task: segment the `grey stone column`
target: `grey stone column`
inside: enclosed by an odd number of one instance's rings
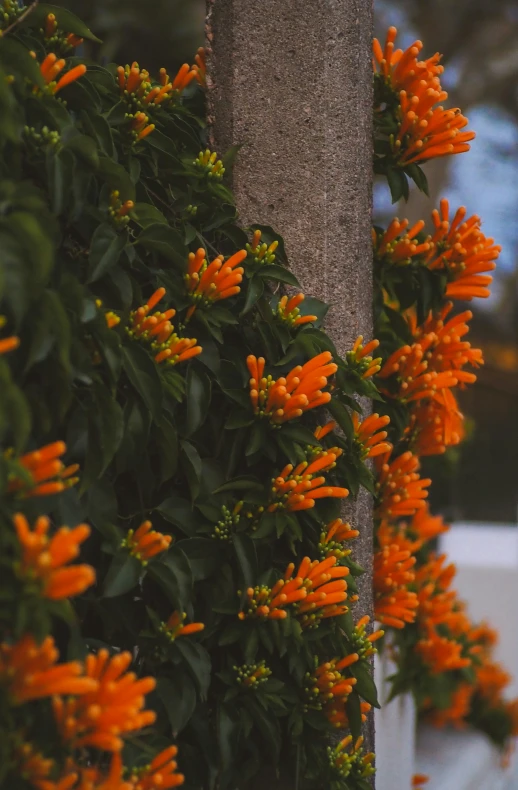
[[[371,196],[372,192],[371,85],[372,0],[207,0],[207,24],[209,119],[212,146],[221,153],[234,144],[242,144],[233,172],[233,186],[242,223],[270,224],[283,235],[290,263],[306,294],[315,296],[332,305],[325,325],[341,355],[346,352],[359,334],[372,338]],[[370,498],[362,495],[356,503],[348,503],[345,516],[361,529],[355,548],[358,561],[367,569],[361,585],[361,612],[372,612],[372,511]]]

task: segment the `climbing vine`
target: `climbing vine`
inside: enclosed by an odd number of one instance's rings
[[[384,449],[384,420],[362,419],[354,395],[375,396],[376,343],[361,341],[342,360],[322,327],[327,305],[284,287],[298,288],[279,235],[268,226],[241,227],[225,178],[233,159],[206,148],[203,50],[175,75],[149,73],[137,63],[104,67],[82,58],[82,40],[96,37],[70,12],[41,3],[29,10],[4,0],[0,17],[0,308],[3,324],[0,345],[0,535],[2,568],[0,602],[0,784],[8,788],[146,790],[183,785],[187,788],[245,788],[265,765],[299,777],[300,787],[368,788],[373,756],[362,749],[362,720],[377,702],[370,661],[381,631],[372,631],[357,599],[356,577],[363,572],[353,558],[354,541],[362,527],[340,520],[340,502],[375,484],[365,460]],[[341,741],[328,739],[339,728]]]
[[[444,198],[428,223],[394,219],[387,228],[373,228],[376,332],[382,364],[376,380],[383,398],[382,412],[390,421],[386,431],[394,449],[376,458],[378,501],[376,510],[377,546],[374,561],[375,615],[391,633],[389,643],[399,669],[393,679],[393,694],[412,690],[421,713],[435,725],[475,726],[504,748],[518,729],[518,701],[507,701],[503,693],[511,678],[491,655],[498,635],[486,624],[474,624],[454,588],[455,567],[433,549],[434,539],[448,529],[441,517],[432,515],[425,500],[432,480],[420,477],[420,458],[446,455],[465,437],[464,420],[454,393],[476,381],[474,370],[484,363],[481,349],[473,348],[467,339],[472,312],[461,303],[489,296],[489,284],[501,248],[483,233],[479,216],[468,217],[464,206],[452,211]],[[463,130],[468,122],[459,109],[445,109],[442,104],[448,98],[439,81],[443,71],[438,54],[418,61],[423,44],[418,40],[406,50],[395,49],[396,28],[391,27],[383,48],[376,39],[373,46],[374,82],[375,172],[386,174],[394,201],[408,196],[408,177],[426,193],[426,177],[420,165],[436,157],[466,152],[475,133]]]

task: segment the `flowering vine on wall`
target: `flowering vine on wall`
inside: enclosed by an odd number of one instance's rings
[[[479,216],[468,217],[464,206],[452,211],[444,198],[431,213],[430,223],[394,219],[386,229],[375,227],[373,233],[376,292],[375,315],[382,362],[376,381],[384,400],[382,412],[391,419],[386,431],[394,449],[376,458],[378,501],[376,510],[377,546],[374,562],[375,611],[377,619],[392,631],[391,647],[398,669],[393,681],[393,694],[412,690],[421,713],[435,725],[473,726],[485,732],[498,746],[507,746],[518,729],[518,701],[508,702],[502,693],[511,679],[491,655],[497,636],[487,624],[474,624],[454,589],[455,567],[432,550],[433,540],[448,529],[441,518],[430,513],[426,501],[431,480],[419,477],[420,457],[441,455],[464,438],[464,420],[454,393],[477,380],[473,370],[483,364],[482,350],[473,348],[467,339],[472,314],[461,302],[487,297],[500,247],[482,233]],[[373,48],[374,82],[375,172],[386,174],[394,201],[408,195],[408,177],[426,192],[426,178],[419,165],[428,159],[466,152],[475,133],[463,130],[468,122],[459,109],[446,109],[441,105],[448,97],[439,84],[443,68],[438,54],[419,62],[422,43],[418,40],[404,51],[395,48],[396,28],[391,27],[383,48],[376,39]]]
[[[473,377],[461,369],[482,359],[462,338],[468,316],[449,318],[443,299],[467,295],[461,288],[488,287],[478,223],[438,216],[437,240],[399,223],[375,232],[378,340],[358,341],[342,359],[321,326],[328,306],[309,296],[277,293],[279,286],[299,286],[288,266],[282,238],[269,226],[239,227],[232,194],[222,181],[232,159],[207,149],[204,116],[204,51],[172,77],[164,69],[152,76],[137,63],[104,68],[79,56],[82,40],[96,37],[74,14],[43,3],[27,9],[10,0],[0,4],[0,383],[0,629],[0,784],[22,790],[153,790],[157,788],[246,788],[265,766],[297,776],[301,787],[366,790],[374,769],[361,741],[362,722],[377,701],[370,660],[383,631],[372,629],[357,594],[354,541],[362,527],[340,520],[340,503],[364,486],[376,496],[378,521],[375,587],[377,618],[400,634],[396,642],[406,687],[426,677],[421,704],[439,709],[437,684],[448,678],[448,707],[461,692],[478,702],[479,720],[499,712],[505,742],[512,718],[503,703],[485,702],[481,671],[491,672],[487,630],[463,627],[463,615],[447,587],[452,572],[422,548],[444,526],[423,507],[429,481],[420,479],[418,456],[461,440],[462,422],[451,389]],[[378,79],[376,167],[387,174],[394,193],[406,191],[407,175],[424,186],[419,161],[465,148],[464,119],[454,111],[414,110],[424,89],[408,78],[412,69],[437,80],[438,58],[423,66],[392,52],[390,39]],[[380,412],[363,419],[356,396],[376,398]],[[474,232],[477,261],[458,246]],[[432,663],[451,654],[464,664],[458,668]],[[437,137],[424,134],[421,121],[428,121]],[[341,740],[332,746],[328,734],[339,729]]]

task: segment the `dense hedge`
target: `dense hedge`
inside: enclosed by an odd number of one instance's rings
[[[371,377],[380,367],[361,342],[342,360],[320,325],[327,307],[316,299],[282,296],[284,286],[298,286],[288,267],[282,240],[269,226],[239,227],[232,195],[221,179],[233,160],[205,150],[203,53],[171,79],[165,70],[151,76],[138,65],[102,67],[78,57],[82,41],[94,35],[69,12],[40,3],[26,14],[15,2],[4,0],[0,54],[0,312],[5,318],[0,363],[0,533],[2,565],[0,675],[0,784],[10,788],[145,788],[175,786],[185,777],[185,787],[245,787],[261,766],[281,763],[309,787],[366,788],[372,769],[357,740],[363,715],[377,701],[368,657],[374,652],[363,617],[356,626],[348,610],[360,569],[347,546],[358,532],[338,519],[342,499],[374,484],[364,460],[372,453],[369,430],[351,421],[354,394],[375,395]],[[328,749],[327,732],[348,725],[353,736]],[[68,565],[80,552],[82,565]]]

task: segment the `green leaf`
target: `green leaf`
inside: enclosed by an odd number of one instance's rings
[[[41,3],[32,9],[26,18],[20,23],[20,28],[25,27],[43,27],[49,13],[55,14],[59,29],[67,33],[71,33],[88,40],[98,43],[102,43],[78,17],[68,10],[62,7],[45,3]]]
[[[354,740],[356,740],[362,733],[362,724],[361,703],[360,698],[354,690],[348,697],[346,703],[346,712],[349,723],[349,727]]]
[[[243,586],[246,588],[255,586],[257,575],[257,557],[255,544],[248,535],[242,533],[234,535],[233,544],[236,554],[241,572],[243,581]]]
[[[71,150],[81,158],[93,169],[97,169],[99,162],[98,152],[96,142],[90,137],[85,135],[77,134],[64,143],[64,147]]]
[[[135,220],[137,224],[144,228],[157,223],[162,223],[167,225],[168,221],[161,211],[151,204],[141,202],[137,202],[131,212],[131,216]]]
[[[406,200],[408,200],[409,193],[408,182],[405,174],[402,170],[393,168],[388,168],[386,174],[388,183],[391,193],[392,203],[398,202],[402,197]]]
[[[364,661],[358,661],[350,667],[351,674],[358,680],[355,686],[355,692],[374,707],[378,708],[380,707],[377,696],[377,690],[372,676],[373,671],[371,666]]]
[[[174,736],[175,736],[185,727],[192,715],[196,707],[197,700],[195,687],[192,681],[185,671],[177,670],[172,678],[158,678],[156,692],[166,711]]]
[[[11,37],[3,37],[0,43],[0,63],[6,70],[7,74],[11,74],[16,73],[28,79],[32,84],[41,88],[46,85],[37,62],[30,54],[28,48]]]
[[[187,669],[191,675],[198,688],[199,693],[202,700],[206,698],[211,678],[211,662],[209,654],[205,648],[198,642],[193,641],[189,636],[178,638],[176,646],[185,661]]]
[[[280,282],[299,288],[301,287],[299,282],[293,273],[284,267],[274,264],[263,266],[257,273],[260,278],[271,280],[275,282]]]
[[[190,568],[195,582],[208,578],[216,572],[220,566],[222,559],[218,544],[214,540],[198,537],[194,537],[187,540],[182,540],[177,544],[181,549],[189,561]]]
[[[254,306],[264,293],[265,286],[263,280],[254,276],[249,282],[246,292],[245,304],[241,313],[241,316],[245,315]]]
[[[209,408],[211,397],[211,381],[207,374],[202,371],[197,370],[195,366],[191,365],[188,369],[186,380],[186,397],[187,409],[185,430],[184,435],[188,437],[201,427],[205,420],[209,412]]]
[[[354,429],[351,417],[346,407],[335,398],[333,398],[327,405],[327,409],[343,431],[347,438],[351,440],[354,434]]]
[[[228,771],[232,764],[234,757],[237,742],[241,732],[241,726],[239,719],[235,718],[236,711],[230,706],[219,705],[218,709],[217,718],[217,736],[220,758],[221,767],[223,772]]]
[[[128,172],[124,168],[124,167],[108,157],[100,157],[99,160],[98,174],[108,185],[113,190],[118,190],[120,199],[123,203],[128,200],[135,201],[135,187]]]
[[[98,280],[102,277],[117,263],[124,248],[128,240],[126,230],[118,234],[111,225],[105,224],[101,224],[96,229],[92,237],[90,246],[89,263],[89,275],[87,281],[90,284]]]
[[[182,441],[181,446],[183,455],[184,469],[191,493],[191,497],[193,501],[197,498],[200,488],[200,484],[202,469],[202,464],[201,459],[195,447],[187,441]]]
[[[320,447],[321,443],[316,439],[313,432],[309,429],[302,425],[289,424],[281,427],[283,437],[291,440],[305,446],[307,445],[315,447]]]
[[[139,245],[148,250],[157,252],[164,258],[181,267],[186,270],[186,264],[188,252],[179,233],[168,225],[161,222],[156,222],[146,226],[139,235],[137,239]]]
[[[143,567],[141,563],[137,558],[125,551],[119,551],[114,557],[105,578],[103,588],[103,597],[109,598],[118,596],[128,592],[136,586],[143,571]]]
[[[218,488],[214,493],[221,493],[226,491],[239,490],[249,490],[264,491],[264,485],[255,478],[250,476],[241,476],[227,482]]]
[[[149,409],[153,417],[159,417],[162,405],[162,386],[156,364],[147,351],[136,342],[132,342],[122,348],[123,361],[123,367],[131,383]]]
[[[405,171],[412,179],[416,185],[419,190],[423,192],[429,197],[429,191],[427,178],[423,170],[416,162],[405,167]]]
[[[187,535],[194,535],[198,524],[198,520],[190,502],[179,497],[173,496],[163,501],[156,509],[167,521],[175,525]]]
[[[176,601],[178,608],[185,609],[190,600],[193,584],[193,576],[187,556],[186,556],[178,545],[174,545],[162,558],[161,564],[171,571],[174,579],[174,589]]]

